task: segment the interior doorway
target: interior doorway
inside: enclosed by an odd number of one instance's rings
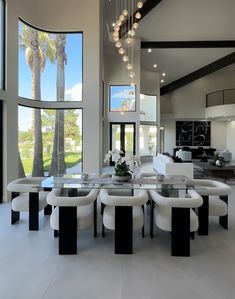
[[[126,157],[128,155],[135,155],[136,142],[135,138],[136,134],[136,124],[134,123],[110,123],[110,150],[115,150],[113,149],[121,150],[125,153]],[[112,160],[112,164],[114,164]]]

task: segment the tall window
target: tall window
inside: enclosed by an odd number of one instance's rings
[[[1,0],[0,1],[0,89],[5,89],[5,50],[5,1]]]
[[[38,176],[57,175],[62,175],[66,173],[78,173],[82,171],[82,113],[81,104],[77,103],[73,105],[73,110],[69,101],[82,101],[82,86],[83,76],[82,69],[83,55],[82,50],[83,46],[82,33],[49,32],[37,29],[29,25],[22,21],[19,21],[19,49],[18,53],[19,67],[19,96],[22,97],[19,101],[21,105],[18,110],[18,134],[19,164],[19,176],[22,177],[26,175]],[[37,99],[37,105],[34,104]]]
[[[59,175],[67,173],[79,173],[82,169],[82,109],[65,109],[67,110],[37,109],[19,106],[18,113],[18,144],[20,157],[19,162],[19,174],[21,177],[25,175],[43,176],[44,175]],[[35,134],[36,129],[34,119],[38,117],[38,112],[40,112],[40,119],[37,119],[37,124],[41,126],[40,134]]]
[[[140,118],[139,147],[139,151],[141,156],[151,156],[156,155],[157,151],[157,135],[158,131],[157,112],[157,96],[153,95],[148,95],[140,94]]]
[[[82,33],[54,33],[38,30],[19,20],[19,49],[18,53],[19,67],[19,96],[30,99],[48,101],[82,101],[83,61],[83,38]]]

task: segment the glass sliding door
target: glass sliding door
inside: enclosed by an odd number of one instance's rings
[[[110,123],[110,150],[115,150],[113,149],[122,150],[125,154],[126,155],[134,155],[135,153],[135,123]]]

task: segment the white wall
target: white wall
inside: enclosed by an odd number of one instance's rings
[[[134,82],[136,83],[136,112],[127,112],[122,115],[118,112],[109,112],[109,85],[130,85],[130,79],[126,68],[126,64],[122,60],[122,56],[118,52],[113,43],[105,47],[104,63],[105,65],[104,72],[105,76],[105,105],[106,111],[104,137],[104,152],[107,152],[109,149],[109,128],[110,122],[133,122],[138,123],[139,119],[139,107],[140,85],[140,39],[135,39],[133,43],[134,44],[133,53],[133,70],[135,74]],[[136,133],[136,152],[138,155],[138,137]],[[138,127],[136,127],[136,132],[138,131]]]
[[[235,121],[232,121],[227,123],[226,140],[226,149],[231,152],[232,152],[232,159],[234,162],[235,158],[235,137],[234,139],[235,133]]]
[[[175,120],[202,120],[205,118],[206,98],[206,94],[218,90],[233,88],[235,87],[235,74],[232,70],[222,71],[222,70],[195,81],[187,85],[161,97],[161,125],[165,127],[165,151],[172,153],[172,148],[175,147]],[[228,138],[226,140],[226,134],[227,126],[226,122],[216,121],[211,121],[211,146],[219,150],[226,149]]]
[[[35,26],[46,30],[59,31],[83,31],[83,47],[84,51],[83,62],[83,89],[84,103],[70,103],[70,108],[83,108],[83,134],[84,170],[88,172],[95,172],[99,173],[101,168],[101,158],[99,152],[101,145],[100,133],[101,125],[100,111],[101,91],[101,53],[102,37],[101,32],[102,21],[100,11],[100,6],[101,0],[93,0],[89,1],[81,0],[49,0],[34,1],[30,0],[7,0],[7,59],[6,63],[7,71],[7,92],[0,92],[1,99],[4,99],[4,201],[7,200],[6,186],[8,182],[16,178],[18,174],[17,151],[17,132],[18,128],[17,111],[17,103],[21,101],[18,97],[18,72],[17,68],[18,62],[18,16]],[[58,103],[52,104],[56,107]]]

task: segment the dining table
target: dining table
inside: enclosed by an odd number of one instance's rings
[[[78,190],[104,189],[127,190],[131,190],[133,195],[134,190],[156,190],[167,196],[173,193],[177,193],[182,192],[187,193],[187,185],[188,177],[180,175],[159,176],[157,173],[151,177],[139,177],[130,179],[128,182],[120,182],[112,177],[93,177],[88,176],[88,178],[84,180],[82,174],[68,174],[61,176],[54,176],[46,177],[40,184],[33,186],[38,190],[49,190],[53,188],[60,188],[67,192],[69,196],[76,196]],[[123,224],[132,222],[132,207],[119,207],[115,206],[115,254],[129,254],[133,252],[133,241],[132,243],[133,236],[132,227],[126,226]],[[68,249],[68,241],[75,245],[74,238],[77,238],[77,234],[72,236],[68,225],[64,225],[64,221],[70,221],[70,223],[76,223],[75,221],[71,221],[71,218],[76,216],[73,210],[77,208],[72,206],[69,210],[60,205],[59,210],[59,254],[74,254],[77,252],[77,248],[73,247]],[[150,213],[150,222],[153,223],[153,213]],[[94,216],[95,223],[97,220],[96,216]]]

